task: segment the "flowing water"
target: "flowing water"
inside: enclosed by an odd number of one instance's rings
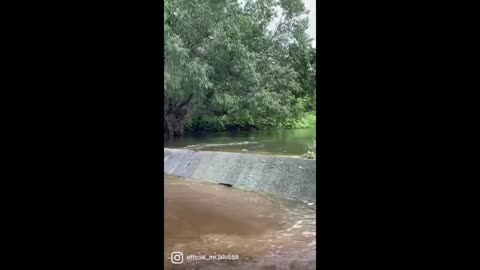
[[[182,137],[172,139],[164,142],[166,147],[175,148],[185,148],[218,151],[249,152],[263,154],[284,155],[299,156],[306,153],[314,143],[313,138],[316,137],[316,128],[308,128],[306,129],[267,130],[255,131],[221,132],[198,134],[188,134]]]
[[[181,179],[165,175],[165,260],[164,269],[205,269],[218,270],[223,269],[274,270],[293,269],[302,270],[315,269],[316,263],[315,251],[316,247],[316,214],[314,204],[287,200],[271,196],[220,185]],[[181,258],[183,262],[179,263]]]

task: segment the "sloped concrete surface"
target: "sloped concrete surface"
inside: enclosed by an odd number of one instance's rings
[[[254,191],[270,193],[278,195],[282,197],[294,199],[316,201],[316,162],[312,160],[275,156],[266,156],[253,154],[233,153],[226,152],[196,151],[184,149],[176,149],[164,148],[164,173],[170,175],[208,182],[232,184],[235,187]]]

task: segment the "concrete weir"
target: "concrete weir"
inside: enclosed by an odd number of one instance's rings
[[[239,153],[204,151],[196,151],[184,149],[176,149],[164,148],[164,174],[202,181],[217,183],[229,184],[238,188],[260,192],[271,193],[286,198],[312,201],[316,201],[316,161],[289,157],[269,156]]]

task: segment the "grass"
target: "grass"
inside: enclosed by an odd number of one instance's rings
[[[289,123],[287,127],[293,129],[298,129],[311,128],[316,126],[316,112],[314,111],[312,112],[307,112],[299,119],[290,123]]]
[[[307,153],[306,153],[301,157],[308,159],[316,159],[316,138],[313,138],[314,145],[310,146],[309,147],[311,151],[307,151]]]

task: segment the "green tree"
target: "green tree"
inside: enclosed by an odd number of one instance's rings
[[[186,124],[192,129],[212,128],[216,129],[239,128],[261,128],[271,126],[280,126],[288,119],[298,118],[306,110],[314,110],[315,90],[314,77],[315,71],[314,62],[315,50],[311,48],[311,41],[304,32],[308,26],[304,6],[302,0],[248,0],[242,2],[231,0],[166,0],[165,5],[165,102],[164,106],[165,128],[168,136],[182,135]],[[275,17],[280,18],[273,29],[268,29]]]

